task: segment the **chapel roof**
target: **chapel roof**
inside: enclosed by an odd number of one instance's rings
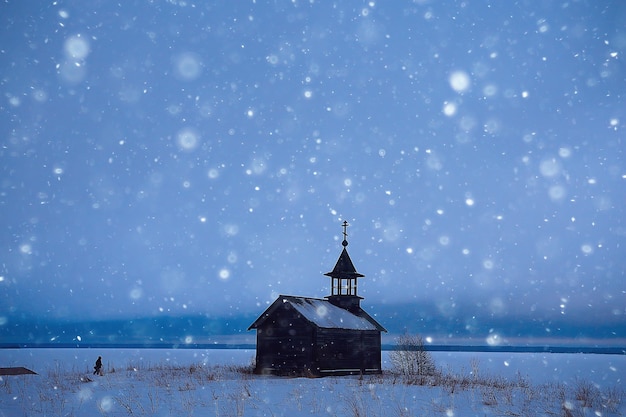
[[[264,321],[273,315],[278,309],[283,308],[292,307],[304,318],[319,328],[334,329],[361,330],[370,330],[387,331],[361,308],[355,313],[354,313],[333,304],[329,301],[325,299],[295,296],[280,295],[272,305],[250,326],[248,330],[260,327]]]

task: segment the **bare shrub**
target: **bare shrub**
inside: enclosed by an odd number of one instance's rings
[[[355,393],[355,394],[346,398],[345,409],[346,415],[353,417],[366,417],[368,414],[367,410],[367,406],[364,402],[362,397]]]
[[[601,393],[598,387],[589,381],[583,380],[577,380],[575,388],[575,399],[579,401],[584,408],[594,408],[598,406],[601,402]]]
[[[414,335],[404,334],[396,339],[396,344],[395,348],[390,354],[390,358],[392,366],[392,370],[397,373],[406,377],[423,377],[435,375],[437,372],[434,360],[429,352],[425,350],[424,342],[422,337],[418,335]],[[418,385],[424,385],[426,381],[422,378],[418,378],[422,382]]]
[[[483,405],[490,406],[496,406],[499,402],[498,398],[500,397],[501,393],[497,390],[492,387],[486,386],[482,386],[480,389],[482,400]]]
[[[136,392],[135,387],[131,386],[124,391],[120,391],[119,395],[115,396],[115,401],[130,415],[139,414],[137,415],[145,414],[145,411],[141,401],[141,396]]]
[[[624,395],[624,391],[618,387],[609,387],[602,392],[602,405],[608,412],[613,413],[617,413],[619,410],[619,408],[622,403]]]

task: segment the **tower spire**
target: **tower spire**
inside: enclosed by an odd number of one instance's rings
[[[358,296],[357,289],[358,278],[365,276],[357,272],[347,251],[348,242],[347,239],[347,227],[350,225],[345,220],[342,225],[343,229],[343,239],[342,243],[343,249],[332,271],[325,274],[323,274],[331,278],[331,294],[326,297],[330,302],[336,305],[349,310],[358,309],[360,304],[361,297]]]

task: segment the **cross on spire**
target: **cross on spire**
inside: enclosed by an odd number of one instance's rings
[[[325,274],[323,274],[331,278],[331,294],[327,298],[332,304],[351,311],[360,311],[359,303],[362,298],[358,296],[357,289],[358,279],[365,276],[357,272],[347,250],[348,243],[347,238],[348,234],[346,229],[349,225],[347,221],[342,221],[343,232],[342,251],[332,271]]]

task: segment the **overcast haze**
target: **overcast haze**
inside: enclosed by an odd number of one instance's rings
[[[543,321],[614,324],[614,335],[623,337],[626,324],[626,177],[624,131],[626,119],[626,6],[620,1],[432,1],[364,2],[358,1],[218,2],[162,0],[149,2],[7,1],[0,5],[0,172],[0,321],[7,327],[20,315],[65,319],[260,312],[280,293],[321,297],[330,294],[328,277],[341,251],[341,221],[348,220],[348,250],[358,271],[366,276],[358,283],[364,306],[434,305],[440,317],[468,324],[492,320]]]

